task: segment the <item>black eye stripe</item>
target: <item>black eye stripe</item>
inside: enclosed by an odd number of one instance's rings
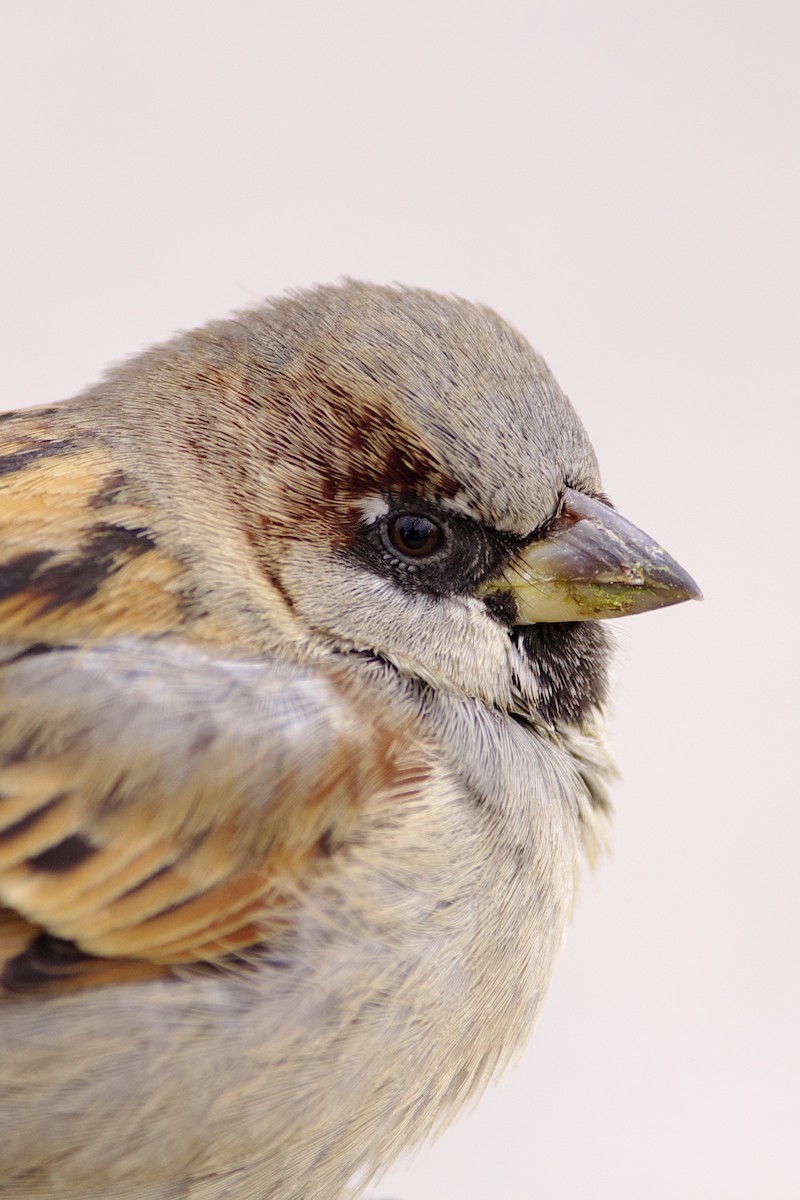
[[[378,518],[359,523],[352,543],[345,552],[377,574],[391,578],[404,591],[430,595],[436,598],[457,595],[472,596],[479,583],[497,573],[514,552],[520,540],[498,532],[463,514],[448,511],[415,496],[386,496],[388,512]]]

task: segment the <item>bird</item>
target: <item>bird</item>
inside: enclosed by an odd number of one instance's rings
[[[76,398],[0,417],[0,1196],[33,1200],[327,1200],[361,1195],[401,1153],[442,1129],[516,1056],[534,1028],[584,869],[607,844],[614,768],[603,731],[612,647],[607,620],[701,597],[687,571],[610,504],[586,430],[542,359],[519,332],[487,307],[425,290],[348,281],[289,293],[176,337],[117,366]]]

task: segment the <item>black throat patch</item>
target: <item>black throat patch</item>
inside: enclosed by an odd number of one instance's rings
[[[603,706],[608,694],[608,674],[612,651],[611,636],[600,622],[581,622],[549,623],[527,626],[514,631],[519,646],[527,661],[535,682],[534,708],[550,725],[563,723],[580,726],[593,710]]]

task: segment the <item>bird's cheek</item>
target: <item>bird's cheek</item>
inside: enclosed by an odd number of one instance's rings
[[[337,555],[311,555],[299,545],[288,549],[281,563],[281,585],[317,651],[363,652],[391,662],[405,675],[496,704],[509,698],[508,631],[489,615],[483,603],[464,597],[438,599],[426,594],[402,591],[392,578],[383,577]]]

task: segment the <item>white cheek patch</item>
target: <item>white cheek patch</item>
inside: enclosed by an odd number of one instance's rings
[[[383,517],[387,515],[389,511],[389,504],[383,496],[377,495],[373,495],[362,499],[356,502],[356,507],[360,509],[362,513],[364,524],[369,525],[373,524]]]

